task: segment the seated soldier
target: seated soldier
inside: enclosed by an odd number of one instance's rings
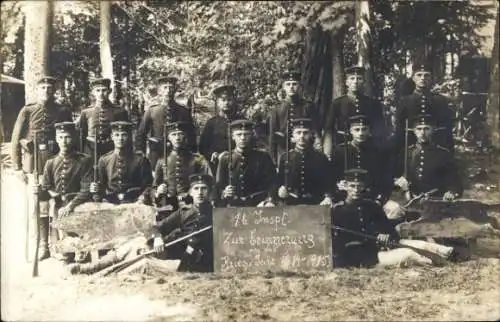
[[[102,199],[114,204],[136,202],[150,204],[151,202],[147,197],[147,193],[152,183],[152,172],[149,160],[140,152],[136,153],[133,151],[132,138],[132,123],[119,121],[111,123],[111,138],[114,144],[114,150],[100,157],[98,163],[98,182],[92,182],[90,185],[90,192]]]
[[[43,173],[41,185],[37,186],[40,201],[44,201],[53,200],[53,206],[49,215],[54,221],[60,216],[66,216],[72,212],[76,207],[89,199],[88,186],[91,178],[92,170],[92,159],[87,155],[77,152],[76,145],[77,140],[75,126],[74,122],[63,122],[54,124],[56,131],[55,140],[59,147],[59,151],[58,155],[48,160],[45,165]],[[40,250],[39,255],[41,260],[49,257],[48,239],[49,235],[49,217],[41,216],[40,233]],[[50,228],[51,243],[57,242],[57,230]]]
[[[242,119],[231,122],[231,136],[235,143],[235,148],[230,154],[227,150],[222,154],[217,169],[216,184],[219,191],[219,206],[226,206],[254,207],[267,198],[274,187],[276,176],[276,168],[269,154],[254,148],[254,122]],[[231,162],[231,166],[227,165]]]
[[[366,184],[369,180],[367,171],[363,169],[349,169],[344,173],[345,187],[347,195],[345,200],[335,205],[332,214],[332,221],[333,237],[332,241],[333,259],[334,268],[359,267],[372,267],[376,265],[397,265],[414,263],[431,265],[433,260],[420,254],[421,251],[444,258],[449,258],[453,252],[453,248],[416,240],[401,240],[394,227],[385,215],[381,206],[373,200],[363,198],[366,190]],[[381,247],[386,247],[396,243],[404,248],[381,251]]]
[[[166,124],[166,131],[171,147],[171,151],[167,152],[168,159],[162,158],[158,161],[156,166],[153,187],[156,189],[154,198],[155,202],[158,207],[168,207],[167,215],[173,211],[178,209],[178,201],[183,201],[189,203],[188,192],[190,186],[189,181],[189,176],[194,173],[202,173],[212,175],[208,161],[200,154],[191,152],[187,139],[187,134],[191,132],[192,124],[188,122],[175,122]]]
[[[449,150],[432,142],[431,138],[435,130],[434,121],[431,115],[424,114],[416,117],[413,130],[417,141],[417,143],[408,147],[407,157],[401,152],[395,161],[395,183],[401,190],[406,192],[406,198],[409,200],[417,196],[428,192],[434,190],[430,197],[442,198],[444,200],[451,201],[462,195],[463,188],[453,155]],[[393,201],[389,201],[384,207],[387,214],[390,219],[399,219],[404,213],[404,209]]]
[[[193,201],[192,206],[182,208],[173,213],[169,216],[161,221],[155,226],[151,235],[153,239],[153,248],[156,250],[157,254],[161,254],[165,251],[164,246],[164,240],[170,241],[194,232],[207,226],[212,225],[212,212],[213,208],[210,202],[210,194],[213,184],[213,180],[211,176],[206,174],[195,174],[190,177],[190,186],[189,193]],[[186,241],[180,242],[173,247],[166,250],[167,258],[181,259],[181,263],[179,267],[179,271],[201,271],[208,272],[213,270],[212,231],[207,231]]]
[[[273,203],[281,202],[290,205],[306,204],[307,205],[332,205],[331,193],[332,193],[335,180],[331,166],[327,158],[323,153],[316,151],[313,147],[313,134],[312,129],[313,125],[311,119],[302,118],[291,120],[292,132],[291,142],[295,144],[294,148],[282,154],[279,162],[277,184],[278,188],[273,197]]]

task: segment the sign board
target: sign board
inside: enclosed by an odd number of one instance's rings
[[[214,272],[231,272],[235,273],[289,270],[295,271],[332,270],[331,216],[329,207],[323,206],[310,206],[300,205],[296,206],[265,208],[242,207],[238,208],[215,208],[213,214],[214,248]]]

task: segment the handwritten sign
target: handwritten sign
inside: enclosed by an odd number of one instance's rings
[[[323,270],[330,270],[332,265],[331,229],[330,208],[322,206],[309,206],[302,205],[295,206],[268,208],[253,208],[249,207],[235,208],[216,208],[213,215],[214,247],[214,268],[216,272],[232,272],[236,273],[247,272],[290,270],[294,271]]]

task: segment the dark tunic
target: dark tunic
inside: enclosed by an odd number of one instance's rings
[[[453,155],[450,151],[436,144],[429,143],[424,145],[415,144],[408,148],[408,175],[407,179],[410,184],[410,191],[416,195],[427,192],[435,188],[440,190],[431,196],[441,196],[448,191],[461,195],[463,191],[463,187]],[[399,177],[404,175],[404,151],[402,151],[397,159],[395,169],[395,178]]]
[[[92,179],[92,166],[93,168],[92,158],[82,153],[74,152],[65,157],[59,155],[49,159],[45,165],[41,184],[42,190],[39,197],[42,202],[50,199],[49,190],[57,193],[59,196],[55,199],[57,207],[64,207],[71,201],[74,208],[90,199],[89,186]]]
[[[22,168],[26,173],[32,173],[34,169],[33,162],[33,154],[35,146],[38,153],[37,170],[40,175],[47,160],[58,153],[58,148],[55,139],[55,131],[54,124],[60,122],[72,121],[72,114],[69,109],[54,102],[50,102],[45,106],[39,103],[29,104],[21,109],[13,129],[11,143],[12,141],[11,154],[14,169],[18,169]],[[37,142],[34,142],[34,132],[37,131]]]
[[[352,98],[346,95],[336,98],[333,102],[331,107],[327,112],[325,116],[324,131],[331,133],[334,141],[334,146],[338,145],[345,142],[345,134],[348,134],[349,129],[348,122],[349,118],[357,114],[362,114],[367,116],[370,122],[373,137],[377,146],[384,146],[387,137],[387,133],[383,107],[379,101],[363,94],[358,94],[358,108]],[[343,134],[338,133],[339,131],[345,133]]]
[[[443,128],[435,131],[433,138],[433,142],[446,148],[453,152],[454,147],[453,138],[453,129],[455,117],[455,113],[452,103],[445,97],[439,94],[429,93],[423,94],[415,92],[412,94],[404,97],[400,100],[396,114],[396,128],[394,140],[394,145],[397,150],[404,148],[405,138],[405,128],[407,118],[409,122],[409,127],[411,127],[413,119],[420,114],[428,114],[432,115],[436,123],[436,128]],[[411,145],[416,142],[412,131],[408,136],[408,144]]]
[[[229,183],[229,153],[225,152],[222,156],[217,168],[216,183],[219,196],[220,207],[228,205],[246,207],[254,207],[269,196],[271,192],[275,189],[276,179],[276,167],[268,153],[261,151],[252,149],[241,154],[235,150],[232,152],[231,161],[231,180]],[[236,187],[236,197],[231,200],[222,199],[222,192],[227,185],[232,185]]]
[[[297,118],[308,118],[312,119],[313,125],[313,133],[317,136],[319,136],[319,128],[320,124],[318,114],[312,102],[310,102],[301,98],[296,100],[282,102],[281,105],[271,111],[268,122],[270,141],[270,155],[276,163],[278,158],[282,153],[286,152],[287,126],[287,121]],[[292,132],[292,126],[288,126],[288,140],[290,140]]]
[[[81,147],[88,155],[93,155],[95,142],[97,141],[98,151],[98,156],[101,156],[109,152],[113,149],[113,143],[111,140],[111,130],[110,123],[117,121],[130,121],[126,110],[113,105],[110,101],[104,103],[102,107],[94,107],[92,106],[83,110],[80,117],[79,125],[81,136]]]
[[[369,199],[359,199],[350,204],[346,204],[336,207],[332,212],[332,225],[369,235],[376,237],[379,234],[389,234],[395,242],[399,239],[398,235],[393,226],[389,221],[380,205]],[[374,266],[378,261],[378,255],[379,248],[375,240],[368,238],[358,236],[351,233],[338,230],[333,227],[333,236],[332,244],[334,268],[351,267],[367,267]]]
[[[151,166],[149,160],[141,153],[128,152],[125,156],[120,156],[114,150],[104,155],[99,159],[98,166],[98,172],[100,187],[100,191],[101,197],[112,203],[118,203],[122,201],[127,202],[131,202],[136,201],[139,197],[144,196],[148,189],[151,185],[153,180]]]
[[[336,182],[331,164],[328,160],[325,155],[311,148],[304,151],[290,150],[288,158],[288,173],[286,176],[286,169],[285,165],[287,157],[285,152],[280,157],[278,171],[277,188],[283,185],[287,187],[289,192],[297,197],[290,196],[286,201],[287,205],[305,204],[312,205],[317,205],[323,200],[326,194],[331,194],[334,190],[334,182]],[[277,198],[277,189],[274,198]]]

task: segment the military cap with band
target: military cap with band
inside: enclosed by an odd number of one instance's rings
[[[348,75],[353,74],[360,75],[364,75],[365,71],[365,68],[361,66],[351,66],[345,69],[345,74]]]
[[[308,118],[297,118],[290,120],[290,124],[294,129],[297,128],[306,128],[311,129],[312,127],[312,119]]]
[[[283,73],[283,81],[300,81],[301,79],[301,75],[300,71],[291,69],[289,69]]]
[[[77,131],[76,130],[76,126],[74,122],[61,122],[54,124],[56,131],[73,132]]]
[[[133,123],[124,121],[116,121],[110,123],[111,129],[113,131],[124,131],[131,132],[133,127]]]
[[[348,121],[349,125],[370,125],[370,122],[368,117],[364,114],[357,114],[350,117],[349,117]]]
[[[412,121],[413,126],[422,125],[435,125],[435,121],[433,116],[429,114],[422,114],[415,116],[413,120]]]
[[[100,78],[96,79],[95,78],[92,82],[91,80],[91,86],[92,88],[99,87],[103,87],[110,88],[111,84],[111,80],[107,78]]]
[[[165,84],[169,83],[176,84],[178,82],[178,78],[174,76],[170,75],[171,76],[162,76],[157,78],[157,84]]]
[[[233,85],[229,84],[223,84],[225,85],[220,85],[214,88],[213,91],[213,95],[217,96],[226,95],[232,95],[234,96],[236,89],[237,88]]]
[[[180,131],[187,132],[192,126],[193,125],[189,122],[183,121],[179,121],[175,122],[171,122],[166,124],[165,127],[166,132],[169,133]]]
[[[207,174],[191,174],[189,178],[190,185],[192,186],[196,184],[205,184],[210,187],[211,185],[212,187],[213,180],[212,176],[211,176]]]
[[[367,181],[368,175],[368,171],[364,169],[358,168],[354,168],[344,171],[344,180],[348,181],[365,182]]]
[[[255,123],[252,121],[245,119],[240,119],[234,121],[230,123],[231,130],[253,130]]]
[[[49,76],[43,76],[38,80],[37,84],[44,84],[55,85],[55,84],[57,81],[57,79],[53,77]]]

